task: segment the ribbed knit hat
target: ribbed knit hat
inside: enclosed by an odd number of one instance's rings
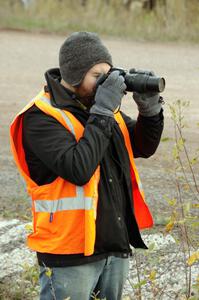
[[[102,63],[107,63],[112,67],[112,59],[110,54],[108,50],[102,43],[100,39],[97,34],[90,32],[75,32],[67,38],[63,44],[60,49],[59,56],[59,63],[61,75],[64,81],[65,81],[73,86],[79,85],[90,68],[97,64]]]

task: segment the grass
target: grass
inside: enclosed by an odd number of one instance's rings
[[[26,264],[23,268],[23,272],[16,277],[12,276],[11,278],[7,278],[0,282],[0,299],[5,300],[34,300],[38,299],[39,288],[38,284],[39,276],[39,269],[37,265],[31,266],[26,266]]]
[[[7,219],[18,219],[26,222],[31,221],[31,203],[30,201],[26,195],[18,195],[18,196],[10,198],[9,197],[4,200],[6,200],[3,204],[0,210],[0,217]]]
[[[28,9],[24,8],[19,0],[13,2],[0,0],[1,9],[0,14],[0,28],[12,29],[62,34],[66,34],[75,31],[83,30],[94,31],[104,35],[135,39],[137,40],[164,41],[184,41],[199,42],[199,8],[198,3],[194,0],[187,1],[186,10],[181,1],[175,1],[175,4],[169,5],[166,10],[164,7],[158,6],[156,10],[151,12],[147,12],[140,8],[135,8],[131,10],[126,10],[119,0],[109,1],[108,5],[106,1],[88,0],[86,7],[81,6],[78,0],[73,2],[68,0],[56,1],[50,0],[33,2]]]

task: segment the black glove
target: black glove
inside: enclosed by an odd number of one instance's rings
[[[90,112],[92,114],[98,114],[107,116],[112,117],[114,117],[114,112],[121,104],[122,97],[124,96],[124,91],[125,93],[126,86],[124,82],[124,77],[119,74],[119,71],[113,71],[107,78],[103,83],[103,84],[98,87],[97,90],[95,97],[95,104],[91,107]]]
[[[163,100],[162,97],[160,97],[159,93],[151,93],[153,92],[141,93],[133,92],[133,98],[135,101],[138,107],[138,110],[141,115],[144,116],[148,117],[153,116],[159,113],[162,107]],[[151,76],[153,76],[155,75],[153,71],[150,71],[140,70],[137,72],[144,74],[146,73],[147,74]]]

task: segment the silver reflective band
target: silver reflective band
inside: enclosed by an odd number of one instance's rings
[[[139,190],[143,190],[143,187],[141,181],[140,182],[139,180],[138,185]]]
[[[73,134],[75,135],[74,127],[72,123],[66,114],[60,109],[53,107],[53,109],[57,110],[62,116],[65,122],[70,129]],[[46,97],[39,97],[38,99],[46,103],[51,106],[52,106],[49,99]]]
[[[86,197],[82,199],[78,199],[78,197],[66,197],[68,198],[64,198],[56,200],[36,200],[34,201],[35,205],[35,212],[46,212],[53,213],[58,211],[73,210],[78,210],[82,209],[89,210],[93,208],[93,199],[90,197]]]

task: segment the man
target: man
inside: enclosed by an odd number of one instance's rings
[[[36,251],[40,270],[41,300],[59,299],[88,300],[97,295],[97,298],[110,300],[121,299],[124,282],[127,278],[131,245],[137,248],[147,248],[140,235],[139,228],[146,228],[152,226],[153,221],[146,203],[133,157],[149,157],[154,153],[159,143],[163,127],[163,116],[159,94],[142,94],[134,93],[134,99],[137,103],[139,114],[136,122],[119,110],[126,87],[123,76],[114,70],[97,89],[96,83],[101,74],[107,74],[113,65],[111,55],[96,34],[88,32],[77,32],[67,38],[61,47],[59,55],[60,68],[47,71],[45,75],[47,83],[42,92],[18,114],[11,126],[11,144],[15,160],[27,184],[27,189],[32,198],[33,210],[33,232],[28,238],[28,246]]]

